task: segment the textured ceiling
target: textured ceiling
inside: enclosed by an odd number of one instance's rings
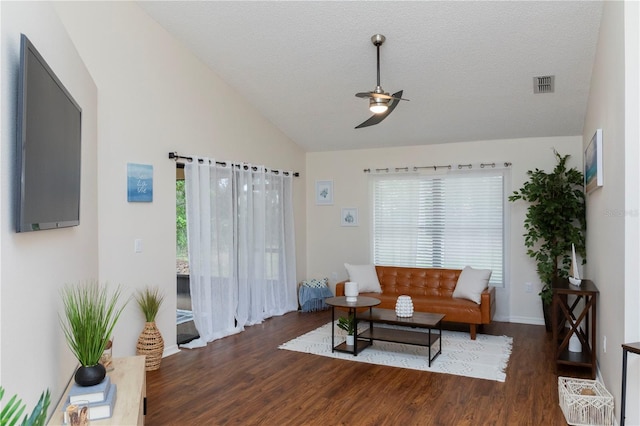
[[[373,1],[260,1],[199,1],[142,1],[137,4],[191,50],[283,132],[307,151],[317,151],[415,145],[492,139],[580,135],[582,131],[602,8],[602,2],[590,1],[491,2]],[[353,128],[370,116],[367,100],[356,98],[354,93],[374,90],[376,83],[376,51],[369,38],[378,32],[388,38],[381,48],[381,84],[385,91],[392,93],[402,89],[409,102],[403,102],[381,124],[361,129]],[[533,94],[533,76],[555,75],[555,93]]]

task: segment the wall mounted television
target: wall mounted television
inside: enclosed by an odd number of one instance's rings
[[[18,88],[16,165],[17,184],[16,196],[16,232],[22,232],[78,226],[80,218],[81,137],[81,123],[82,109],[26,36],[22,33],[20,45],[20,62]]]

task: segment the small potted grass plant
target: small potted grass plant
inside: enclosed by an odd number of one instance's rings
[[[346,317],[340,317],[337,324],[338,328],[344,330],[347,334],[347,339],[346,344],[349,346],[353,346],[355,342],[355,315],[356,314],[352,313]]]
[[[138,291],[135,297],[139,307],[145,318],[145,326],[139,337],[136,348],[137,355],[145,355],[145,362],[147,371],[157,370],[160,366],[162,355],[164,348],[164,342],[161,334],[155,322],[156,317],[164,300],[164,296],[157,287],[146,287],[144,290]]]
[[[60,317],[60,322],[69,347],[80,364],[74,376],[76,383],[81,386],[90,386],[100,383],[106,375],[106,369],[99,361],[110,339],[116,323],[128,301],[120,306],[118,304],[121,294],[120,286],[110,294],[106,285],[102,285],[96,282],[90,282],[71,286],[65,286],[62,291],[62,298],[64,306],[64,319]]]

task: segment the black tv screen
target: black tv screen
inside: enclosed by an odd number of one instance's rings
[[[23,232],[74,226],[79,225],[80,204],[81,152],[81,120],[82,110],[26,36],[22,34],[21,39],[17,118],[17,203],[16,232]]]

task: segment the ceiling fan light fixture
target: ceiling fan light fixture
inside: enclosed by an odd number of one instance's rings
[[[388,104],[389,100],[376,98],[370,98],[370,104],[369,109],[372,113],[376,114],[380,114],[386,112],[388,108]]]

